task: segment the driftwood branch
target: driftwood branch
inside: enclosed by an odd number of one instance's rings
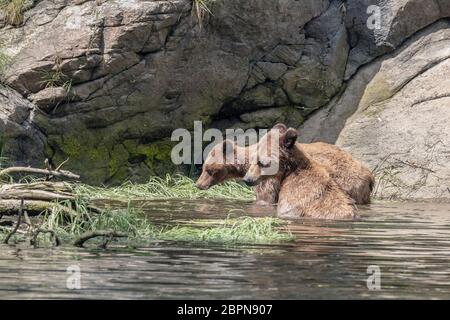
[[[113,231],[102,230],[99,230],[95,231],[90,231],[83,234],[78,238],[74,241],[74,246],[79,247],[83,247],[83,244],[87,241],[93,238],[99,237],[120,238],[124,238],[129,236],[126,233]]]
[[[0,177],[7,175],[16,173],[39,174],[47,176],[51,176],[77,180],[81,177],[69,171],[63,170],[58,170],[40,169],[28,167],[9,167],[11,168],[7,168],[0,171]]]

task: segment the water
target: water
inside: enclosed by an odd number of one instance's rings
[[[407,298],[450,299],[450,204],[398,203],[378,203],[360,209],[361,220],[352,222],[295,221],[290,224],[290,229],[296,236],[295,243],[281,245],[224,247],[220,246],[204,246],[165,242],[156,242],[149,247],[132,250],[124,248],[96,249],[80,249],[69,247],[31,249],[25,245],[13,246],[0,245],[0,299],[21,298],[25,299],[42,298],[150,299],[159,298],[190,299],[194,298],[249,299],[302,299]],[[158,221],[185,221],[191,218],[224,218],[231,210],[233,215],[275,215],[272,209],[256,207],[252,204],[233,201],[171,201],[141,202],[148,214]],[[372,265],[379,266],[381,273],[381,290],[372,291],[367,288],[367,268]],[[81,290],[68,290],[67,283],[69,266],[79,266],[81,271]]]

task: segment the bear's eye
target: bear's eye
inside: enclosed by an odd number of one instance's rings
[[[260,160],[258,160],[258,166],[263,167],[261,168],[265,168],[270,167],[270,161]]]
[[[213,171],[209,169],[205,171],[207,172],[206,173],[210,176],[214,175],[213,174]]]

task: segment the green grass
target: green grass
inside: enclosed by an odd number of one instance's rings
[[[117,240],[122,244],[137,246],[159,240],[205,244],[237,245],[242,244],[269,244],[286,242],[294,240],[292,234],[284,229],[285,221],[271,217],[263,217],[259,218],[247,217],[207,220],[195,220],[174,224],[154,224],[142,211],[129,207],[125,209],[106,211],[100,214],[89,214],[86,203],[79,201],[74,209],[80,213],[79,217],[74,217],[68,220],[64,213],[58,210],[46,213],[37,218],[41,227],[52,230],[56,233],[63,243],[70,243],[84,232],[99,230],[109,230],[126,233],[130,236],[124,240]],[[22,229],[22,234],[17,234],[12,238],[16,241],[23,241],[27,238]],[[8,232],[6,228],[0,228],[0,240],[4,239]],[[40,240],[44,243],[49,243],[52,239],[47,235],[41,235]],[[88,242],[97,244],[103,240],[99,238]]]
[[[79,184],[72,185],[76,195],[76,201],[59,203],[76,211],[79,215],[69,217],[58,207],[43,213],[35,219],[35,224],[49,230],[53,230],[64,243],[72,243],[76,237],[85,232],[99,230],[109,230],[128,233],[129,237],[125,240],[117,240],[130,245],[137,246],[157,240],[178,241],[196,243],[213,243],[229,245],[242,244],[268,244],[289,241],[293,239],[292,235],[282,227],[287,223],[282,220],[271,217],[256,218],[252,217],[181,221],[170,221],[164,224],[155,224],[140,210],[130,206],[130,201],[140,199],[197,199],[201,198],[210,199],[233,199],[250,200],[254,199],[254,195],[250,188],[233,182],[213,187],[209,190],[200,190],[195,187],[195,182],[191,179],[182,175],[169,176],[165,178],[153,177],[145,184],[126,183],[121,186],[113,188],[95,187]],[[90,201],[95,199],[111,199],[128,201],[128,206],[122,209],[106,209],[99,213],[90,212],[89,205]],[[24,240],[28,238],[22,226],[22,232],[14,236],[14,240]],[[48,243],[51,239],[49,235],[41,234],[39,239]],[[4,238],[8,232],[8,228],[0,228],[0,238]],[[88,242],[98,243],[103,239],[95,239]]]
[[[212,221],[206,222],[202,220],[198,221],[195,220],[190,223],[195,225],[186,226],[180,225],[163,230],[159,235],[160,239],[167,240],[200,243],[243,244],[267,244],[284,242],[293,240],[292,234],[285,231],[280,231],[280,227],[287,223],[277,218],[269,217],[254,218],[252,217],[240,217],[240,218]],[[212,226],[208,223],[215,223]],[[196,222],[201,222],[196,226]]]
[[[180,175],[171,176],[167,175],[165,178],[155,177],[150,178],[148,182],[144,184],[136,184],[127,182],[120,186],[111,188],[101,187],[95,187],[82,184],[75,186],[75,192],[78,196],[89,199],[105,199],[128,200],[157,199],[171,199],[175,198],[192,199],[222,199],[245,200],[254,200],[255,196],[253,192],[250,188],[235,182],[227,182],[221,185],[214,186],[208,190],[201,190],[195,187],[195,181],[188,177]]]
[[[25,11],[25,7],[26,1],[24,0],[0,0],[0,11],[2,11],[4,15],[4,17],[7,23],[14,26],[18,26],[22,24],[23,20],[23,12]]]
[[[45,88],[62,87],[66,92],[70,92],[70,91],[72,87],[72,79],[71,79],[61,71],[58,69],[59,70],[41,71],[42,76],[41,77],[42,80],[39,83],[43,85]]]

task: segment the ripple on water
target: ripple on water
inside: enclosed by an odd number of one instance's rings
[[[377,203],[360,209],[362,218],[358,221],[330,222],[307,220],[290,221],[289,228],[296,238],[296,242],[288,244],[228,247],[214,246],[198,246],[160,241],[151,246],[134,250],[116,248],[105,251],[67,247],[50,249],[0,246],[0,298],[91,298],[102,299],[121,298],[125,299],[174,298],[231,298],[238,299],[259,298],[263,299],[326,298],[348,299],[359,298],[450,298],[450,204],[392,203]],[[215,201],[160,200],[156,201],[142,201],[138,203],[155,221],[225,218],[229,213],[233,216],[258,216],[275,215],[275,208],[261,208],[249,202]],[[366,268],[371,265],[380,266],[382,291],[368,291],[366,283],[368,276]],[[67,266],[80,265],[82,290],[68,290],[66,286],[67,276]]]

